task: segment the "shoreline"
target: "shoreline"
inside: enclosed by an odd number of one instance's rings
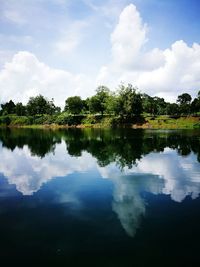
[[[71,125],[67,124],[47,123],[44,122],[40,124],[32,122],[32,124],[20,123],[17,121],[19,117],[14,117],[10,116],[10,124],[0,124],[0,128],[21,128],[44,129],[66,129],[77,128],[81,129],[88,128],[103,128],[107,129],[112,128],[121,128],[144,129],[167,129],[165,130],[174,129],[200,129],[200,116],[181,116],[177,118],[171,117],[164,115],[158,116],[143,116],[143,120],[132,122],[120,122],[112,123],[112,118],[108,118],[108,120],[103,119],[97,122],[91,123],[75,123],[71,122]]]

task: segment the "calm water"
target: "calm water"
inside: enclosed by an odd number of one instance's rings
[[[200,131],[145,131],[126,129],[111,130],[87,129],[83,130],[75,129],[54,131],[48,130],[14,129],[0,129],[0,257],[5,266],[12,262],[27,266],[31,263],[35,266],[128,266],[200,266],[200,196]]]

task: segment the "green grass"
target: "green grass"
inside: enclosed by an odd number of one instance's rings
[[[40,128],[46,128],[81,127],[107,128],[115,126],[123,127],[124,126],[138,128],[164,129],[191,129],[200,128],[200,116],[198,117],[189,116],[174,118],[166,115],[158,116],[152,116],[146,115],[140,120],[134,120],[136,121],[141,121],[137,123],[129,122],[123,123],[121,118],[119,116],[109,115],[104,115],[103,117],[100,115],[71,115],[66,113],[62,113],[57,115],[48,115],[26,116],[18,116],[14,115],[0,116],[0,126],[5,127],[7,126],[12,127],[17,127]]]
[[[200,128],[200,117],[192,117],[192,116],[176,118],[172,118],[168,116],[158,116],[154,118],[152,117],[145,117],[146,123],[149,127],[149,128],[162,129],[189,129]]]

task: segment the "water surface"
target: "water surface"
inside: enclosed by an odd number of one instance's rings
[[[126,129],[105,130],[95,129],[41,130],[25,129],[0,129],[0,254],[2,261],[19,263],[28,266],[32,263],[36,266],[174,266],[200,266],[199,252],[200,230],[200,131],[149,131]]]

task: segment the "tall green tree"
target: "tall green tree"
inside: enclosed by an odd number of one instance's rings
[[[182,93],[184,94],[179,95],[177,99],[177,103],[179,103],[181,105],[186,104],[190,104],[190,103],[192,99],[191,95],[187,93]]]
[[[18,103],[17,103],[15,107],[15,111],[16,115],[21,116],[27,115],[26,114],[26,107],[20,102]]]
[[[127,85],[129,86],[126,86],[122,84],[123,85],[120,85],[118,92],[118,111],[121,116],[131,117],[134,115],[140,115],[142,112],[142,99],[140,94],[136,92],[136,89],[130,84]]]
[[[71,113],[72,114],[80,114],[84,106],[84,104],[80,96],[75,96],[67,98],[65,102],[65,106],[64,110],[67,112]]]
[[[169,115],[179,115],[180,114],[180,110],[178,104],[174,103],[167,103],[166,110],[166,114]]]
[[[189,114],[191,111],[191,102],[192,98],[190,94],[186,93],[182,93],[184,94],[179,95],[177,99],[177,103],[179,104],[180,112],[182,114]]]
[[[99,86],[96,91],[96,94],[89,99],[89,110],[93,113],[101,113],[103,115],[107,108],[107,102],[110,95],[110,91],[108,87],[104,86]]]
[[[60,108],[55,106],[53,102],[53,99],[50,101],[43,96],[41,95],[39,95],[35,97],[30,97],[30,98],[27,104],[27,112],[29,115],[44,114],[51,114],[51,115],[57,112],[59,112]]]
[[[15,105],[13,101],[11,99],[10,101],[5,103],[6,104],[1,104],[2,114],[5,115],[10,114],[14,114],[15,112]]]
[[[191,104],[191,111],[194,113],[200,112],[200,92],[199,90],[197,97],[195,98],[194,99]]]

